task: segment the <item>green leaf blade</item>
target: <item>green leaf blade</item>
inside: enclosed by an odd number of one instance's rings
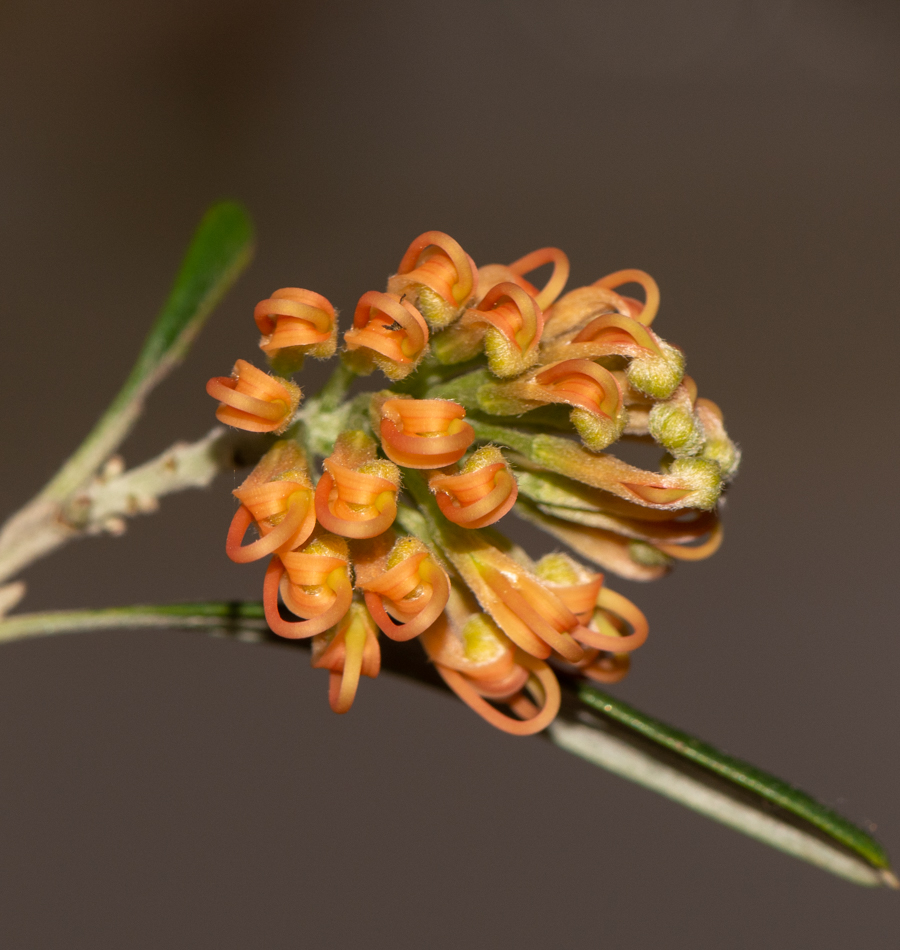
[[[875,868],[889,871],[889,860],[882,846],[864,831],[797,788],[747,763],[727,755],[708,744],[647,715],[590,685],[581,682],[577,687],[578,699],[593,711],[599,713],[732,784],[751,792],[807,822],[824,834],[862,857]]]

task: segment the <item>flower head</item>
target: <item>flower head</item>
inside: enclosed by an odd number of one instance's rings
[[[208,394],[221,402],[215,414],[219,421],[230,426],[252,432],[283,432],[288,426],[299,403],[301,394],[299,387],[289,380],[271,376],[240,358],[236,363],[231,377],[214,377],[207,382],[206,389]]]
[[[659,288],[644,271],[621,270],[563,295],[569,260],[559,248],[541,248],[507,265],[476,266],[458,243],[443,232],[428,231],[411,242],[385,292],[370,289],[358,301],[339,367],[321,392],[298,410],[300,390],[292,380],[267,374],[240,359],[232,377],[209,381],[221,422],[260,433],[290,431],[288,437],[260,451],[261,461],[234,494],[240,503],[228,533],[226,554],[238,563],[271,557],[263,585],[263,607],[269,627],[281,637],[312,639],[312,665],[329,672],[329,705],[341,714],[353,706],[361,676],[377,677],[380,666],[379,634],[399,642],[419,640],[438,673],[456,695],[489,723],[513,735],[535,734],[554,720],[561,702],[556,670],[612,684],[628,674],[632,653],[648,639],[648,620],[635,604],[608,587],[600,570],[635,580],[654,580],[680,561],[698,561],[714,553],[723,539],[718,500],[737,469],[741,453],[726,431],[721,411],[684,372],[685,354],[649,328],[659,309]],[[300,369],[305,354],[325,358],[336,351],[336,313],[330,302],[312,291],[285,287],[257,305],[254,316],[273,369],[287,375]],[[567,548],[536,560],[491,527],[512,510]],[[632,439],[657,445],[662,457],[651,471],[630,464],[613,454],[616,443]],[[392,381],[390,390],[349,394],[352,379],[379,369]],[[644,302],[621,293],[631,282],[642,286]],[[307,457],[322,460],[316,488]],[[543,286],[531,276],[540,267],[551,268]],[[245,544],[244,535],[253,524],[260,537]]]

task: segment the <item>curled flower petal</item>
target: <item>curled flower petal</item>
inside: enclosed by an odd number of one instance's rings
[[[207,382],[206,389],[209,395],[221,402],[215,414],[219,421],[233,427],[254,432],[280,432],[287,428],[301,397],[300,388],[288,380],[270,376],[244,360],[240,359],[236,361],[232,377],[214,377]]]
[[[276,290],[270,298],[260,301],[254,309],[254,319],[262,335],[259,345],[279,372],[287,374],[299,371],[307,354],[322,359],[331,357],[336,349],[337,320],[334,307],[325,297],[309,290],[290,287]]]
[[[433,474],[429,479],[429,487],[435,494],[437,502],[443,515],[457,525],[469,528],[480,528],[496,522],[510,510],[515,502],[518,492],[516,479],[499,449],[488,445],[477,451],[465,464],[461,473],[455,474],[441,472]]]
[[[346,613],[352,601],[352,587],[349,570],[349,552],[345,540],[328,534],[321,534],[299,551],[291,551],[272,557],[264,581],[263,600],[266,620],[270,628],[278,635],[293,639],[309,637],[323,632],[340,621]],[[305,619],[301,622],[286,621],[281,617],[278,607],[279,590],[290,612]]]
[[[380,671],[381,656],[377,636],[377,627],[365,607],[358,603],[353,603],[344,618],[331,630],[315,636],[312,643],[311,665],[315,668],[329,670],[329,702],[333,711],[340,714],[346,713],[352,707],[358,687],[360,674],[375,679]]]
[[[325,471],[319,481],[315,495],[315,509],[318,522],[327,530],[342,537],[362,539],[374,537],[389,529],[397,513],[396,499],[400,484],[399,470],[393,463],[377,458],[375,441],[361,431],[350,431],[340,434],[331,456],[324,460]]]
[[[562,291],[569,276],[569,259],[561,249],[553,247],[545,247],[529,253],[509,265],[494,264],[482,266],[478,272],[478,280],[479,294],[483,299],[493,287],[502,282],[510,281],[518,285],[535,299],[539,308],[545,310],[552,305]],[[553,263],[553,269],[545,286],[540,291],[530,282],[525,279],[525,275],[548,263]]]
[[[409,302],[394,294],[369,291],[360,298],[355,311],[353,328],[347,331],[344,337],[348,353],[345,359],[359,374],[367,374],[375,364],[392,380],[402,379],[413,371],[425,351],[429,337],[428,325],[418,310]]]
[[[445,682],[461,699],[490,724],[512,735],[532,735],[542,730],[556,717],[560,703],[560,691],[555,675],[545,663],[518,650],[490,619],[478,611],[471,598],[454,585],[445,613],[422,637],[423,646]],[[506,705],[521,718],[507,716],[488,700]],[[540,710],[521,694],[526,687],[540,704]]]
[[[604,587],[599,594],[597,602],[601,609],[596,613],[589,627],[581,626],[572,634],[579,642],[597,649],[618,653],[631,652],[642,646],[648,637],[649,626],[645,616],[639,608],[622,595]],[[632,627],[632,633],[623,636],[610,622],[609,618],[604,614],[608,611],[627,622]]]
[[[653,321],[658,311],[660,300],[659,288],[655,280],[644,271],[636,269],[625,269],[607,275],[595,282],[593,286],[597,288],[615,290],[626,283],[638,283],[643,287],[646,299],[643,304],[633,298],[623,298],[629,305],[629,315],[648,327]]]
[[[379,431],[385,454],[398,465],[416,469],[442,468],[459,460],[474,440],[474,431],[468,423],[463,421],[465,409],[453,400],[433,399],[389,398],[381,403]]]
[[[295,442],[285,440],[275,443],[240,487],[232,493],[241,503],[231,523],[226,542],[226,554],[235,563],[248,563],[270,554],[290,550],[302,544],[311,534],[316,523],[312,488],[304,452]],[[241,546],[247,529],[254,522],[261,536],[256,542]]]
[[[388,282],[388,292],[400,296],[407,294],[416,308],[433,328],[447,326],[457,318],[463,306],[477,291],[477,271],[472,260],[455,240],[443,232],[431,231],[422,234],[412,242],[403,257],[397,272]]]
[[[393,547],[386,558],[364,564],[359,563],[357,584],[363,590],[366,604],[373,618],[383,632],[392,639],[399,641],[409,640],[425,631],[440,615],[446,605],[450,589],[449,578],[426,545],[416,538],[401,538]],[[389,613],[399,622],[394,622]]]

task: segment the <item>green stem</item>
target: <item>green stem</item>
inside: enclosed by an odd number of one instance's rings
[[[723,754],[694,738],[662,723],[583,682],[562,680],[564,703],[546,736],[561,748],[734,829],[839,876],[862,885],[899,887],[880,845],[866,833],[782,781]],[[14,616],[0,621],[0,643],[42,635],[101,629],[196,628],[250,642],[271,642],[293,649],[308,642],[279,639],[266,628],[262,604],[254,602],[206,602],[181,604],[47,612]],[[382,644],[385,669],[423,683],[444,688],[421,652],[385,639]]]
[[[358,375],[345,365],[341,359],[327,381],[314,399],[319,411],[326,412],[334,411],[344,399],[353,381]]]

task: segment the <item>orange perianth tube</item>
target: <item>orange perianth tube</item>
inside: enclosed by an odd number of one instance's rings
[[[599,632],[582,625],[572,633],[575,638],[586,645],[602,650],[617,653],[629,653],[641,646],[647,639],[649,628],[645,615],[629,600],[622,595],[607,588],[603,588],[598,597],[598,607],[623,619],[632,627],[632,633],[622,637],[606,618],[598,614],[594,621],[602,628]],[[604,627],[607,631],[603,634]]]
[[[371,619],[360,615],[365,615],[365,609],[358,604],[353,607],[340,624],[331,641],[317,657],[315,640],[312,667],[330,670],[329,685],[329,702],[333,711],[340,714],[345,713],[351,708],[357,692],[360,674],[374,679],[380,671],[380,650]]]
[[[713,527],[707,540],[698,545],[690,546],[682,544],[663,542],[655,542],[654,546],[667,555],[678,560],[689,561],[698,561],[709,557],[717,551],[721,545],[723,538],[723,530],[721,522],[717,522]]]
[[[246,503],[241,504],[234,516],[226,540],[226,554],[235,563],[247,563],[261,558],[269,554],[290,550],[302,544],[310,535],[315,527],[316,519],[311,490],[289,483],[272,483],[276,485],[286,484],[292,491],[284,501],[283,515],[277,524],[272,524],[268,516],[261,515]],[[255,519],[262,538],[243,547],[242,542],[247,529]]]
[[[258,303],[254,310],[254,319],[263,337],[260,346],[268,355],[282,348],[298,346],[311,346],[329,341],[333,333],[336,319],[334,307],[326,298],[314,292],[299,288],[281,288],[273,293],[271,297]]]
[[[426,321],[412,304],[396,295],[370,290],[360,298],[355,311],[353,328],[345,333],[345,341],[349,350],[367,348],[401,364],[413,364],[422,354],[428,341],[429,333]]]
[[[495,523],[511,509],[516,500],[518,492],[517,482],[505,462],[497,462],[475,471],[458,474],[436,474],[429,479],[429,486],[436,495],[436,500],[444,516],[454,523],[467,528],[480,528]]]
[[[606,313],[594,318],[572,339],[571,344],[594,343],[608,348],[611,352],[624,345],[631,347],[638,346],[657,356],[661,354],[660,345],[646,326],[634,319],[617,313]]]
[[[398,275],[428,286],[448,303],[458,306],[470,297],[475,289],[475,271],[471,260],[459,244],[451,236],[439,231],[430,231],[422,234],[412,242],[403,257],[398,268]]]
[[[410,468],[427,469],[441,468],[459,460],[474,440],[474,431],[470,425],[462,420],[466,410],[457,403],[446,400],[390,399],[383,403],[380,434],[385,454],[396,463]]]
[[[239,359],[235,364],[232,377],[214,377],[207,382],[206,392],[221,403],[215,413],[219,421],[233,427],[256,432],[273,432],[286,428],[300,400],[300,390],[293,383],[270,376],[244,360]]]
[[[518,660],[536,679],[543,694],[543,706],[532,718],[521,720],[507,716],[486,701],[473,681],[462,673],[438,663],[434,664],[447,685],[471,708],[490,724],[512,735],[532,735],[546,728],[558,714],[561,698],[559,684],[553,671],[543,662],[525,654],[520,654]],[[519,701],[525,697],[518,693],[505,698],[512,709],[534,708],[529,703],[527,708]]]
[[[535,378],[535,383],[546,388],[557,398],[550,400],[581,407],[592,413],[604,415],[615,420],[620,413],[623,399],[621,388],[614,375],[604,368],[588,360],[573,359],[557,363],[541,371]]]
[[[286,569],[285,563],[291,554],[273,557],[267,570],[264,583],[263,598],[266,621],[273,632],[283,637],[295,639],[309,637],[322,632],[337,623],[346,613],[352,601],[352,588],[347,573],[346,563],[336,558],[321,558],[328,561],[337,560],[342,566],[333,568],[320,585],[321,590],[314,594],[300,591],[302,603],[288,593],[295,585],[294,578],[284,589],[287,607],[300,616],[308,616],[301,622],[292,622],[282,619],[278,607],[278,595]],[[317,556],[299,554],[298,558],[312,558]],[[316,578],[322,575],[321,570],[315,572]]]
[[[522,276],[549,262],[553,264],[553,272],[543,289],[534,295],[538,306],[542,311],[547,309],[558,297],[562,291],[568,279],[569,273],[569,260],[567,256],[562,250],[552,247],[547,247],[533,251],[509,265],[509,269],[516,275]]]
[[[627,676],[630,668],[630,654],[612,654],[599,657],[588,665],[580,668],[580,673],[595,681],[607,684],[611,684],[619,682]]]
[[[502,572],[491,565],[478,564],[479,573],[500,599],[515,622],[510,623],[510,616],[494,617],[506,634],[524,651],[540,658],[547,657],[550,648],[571,662],[576,662],[583,657],[584,651],[568,633],[578,627],[578,621],[574,614],[549,590],[538,582],[526,577],[519,578],[520,589]],[[548,650],[534,648],[534,639]]]
[[[362,539],[374,537],[388,529],[395,519],[397,510],[396,502],[398,484],[377,475],[357,472],[326,458],[324,465],[326,469],[319,481],[315,495],[315,508],[318,521],[326,530],[343,537]]]
[[[639,322],[647,326],[651,324],[658,311],[660,300],[659,288],[655,280],[644,271],[636,269],[626,269],[609,274],[595,282],[592,286],[614,290],[627,283],[638,283],[643,287],[646,299],[643,305],[629,298],[622,298],[634,307],[630,315]]]
[[[539,344],[543,328],[543,314],[535,299],[524,289],[512,282],[503,282],[494,286],[476,308],[468,309],[464,315],[462,325],[468,325],[474,323],[484,323],[494,327],[499,331],[522,352],[533,349]]]
[[[440,615],[446,606],[450,591],[449,579],[444,571],[434,560],[428,552],[418,552],[386,572],[362,585],[367,606],[373,618],[383,632],[392,639],[402,641],[411,639],[428,629]],[[391,620],[385,608],[385,598],[392,613],[403,622],[398,624]]]
[[[563,603],[578,619],[582,625],[586,625],[592,618],[599,594],[603,584],[603,574],[596,574],[592,579],[585,582],[563,586],[551,585],[551,589]]]

